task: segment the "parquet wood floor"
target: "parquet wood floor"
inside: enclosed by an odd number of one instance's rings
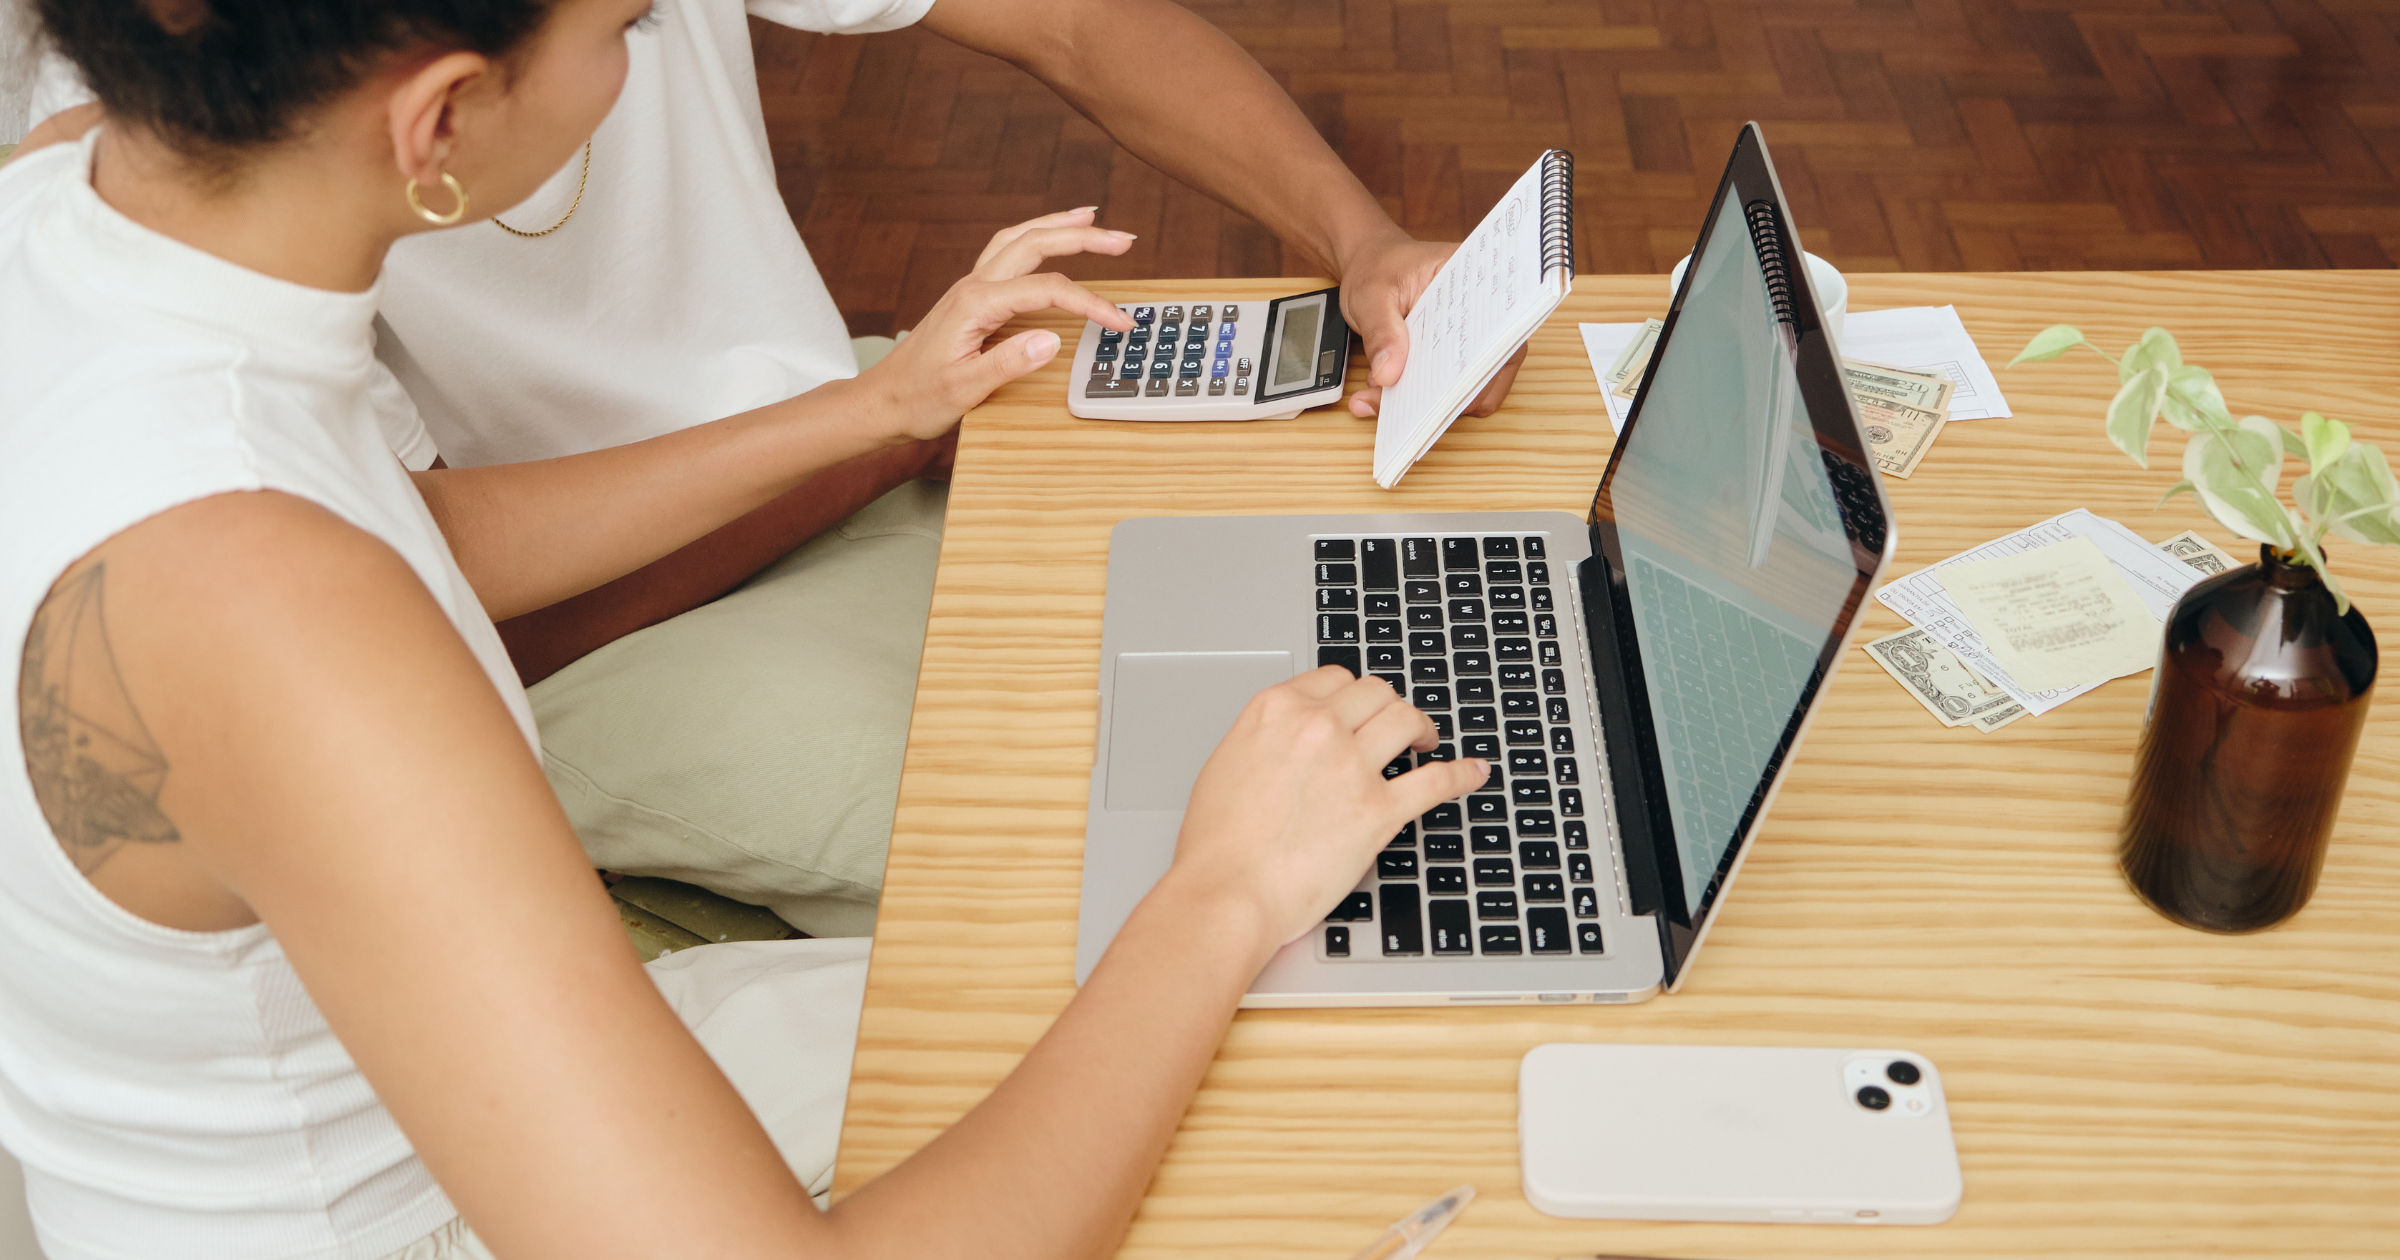
[[[1736,128],[1748,118],[1762,122],[1807,246],[1849,271],[2394,267],[2400,244],[2400,2],[2372,0],[1191,0],[1275,76],[1396,219],[1421,238],[1459,239],[1543,147],[1566,147],[1577,155],[1579,271],[1664,272],[1689,248]],[[1125,258],[1075,260],[1061,269],[1084,279],[1317,274],[1255,224],[1159,174],[1023,72],[915,29],[863,37],[814,36],[754,22],[761,87],[783,193],[856,336],[912,325],[1000,227],[1054,209],[1100,203],[1103,224],[1142,234]]]

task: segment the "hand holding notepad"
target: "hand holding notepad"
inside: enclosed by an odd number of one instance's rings
[[[1549,150],[1519,179],[1433,278],[1407,315],[1408,351],[1399,381],[1382,392],[1373,465],[1376,484],[1389,489],[1418,461],[1570,291],[1573,265],[1573,158],[1563,150]]]

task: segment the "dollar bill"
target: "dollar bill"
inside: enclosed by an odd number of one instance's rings
[[[2218,549],[2194,531],[2188,530],[2158,544],[2158,549],[2205,574],[2222,573],[2240,566],[2240,562],[2230,555]]]
[[[1605,386],[1629,400],[1638,385],[1664,323],[1657,319],[1647,319],[1638,335],[1622,350],[1605,376]]]
[[[1845,375],[1854,394],[1863,401],[1872,398],[1914,407],[1946,416],[1956,384],[1948,378],[1861,360],[1844,360]]]
[[[1946,727],[1971,726],[1986,734],[2025,716],[2027,711],[1999,688],[1984,680],[1949,650],[1921,630],[1912,627],[1865,644],[1865,651]]]
[[[1906,479],[1921,461],[1946,422],[1939,413],[1867,396],[1856,396],[1859,417],[1873,457],[1884,475]]]

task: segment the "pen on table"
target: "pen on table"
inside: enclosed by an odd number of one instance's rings
[[[1475,1192],[1473,1185],[1462,1185],[1396,1222],[1375,1241],[1354,1256],[1351,1260],[1408,1260],[1424,1249],[1473,1199]]]

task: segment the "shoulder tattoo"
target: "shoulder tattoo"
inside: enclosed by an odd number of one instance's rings
[[[17,698],[22,745],[33,790],[57,841],[84,874],[91,874],[129,843],[171,843],[180,839],[177,828],[156,804],[170,766],[127,692],[108,638],[104,610],[105,564],[96,564],[59,582],[37,612],[24,645]]]

